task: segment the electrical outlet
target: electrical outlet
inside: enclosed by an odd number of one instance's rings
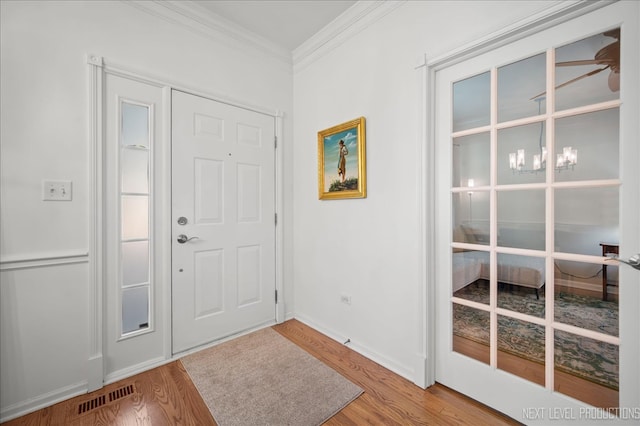
[[[351,305],[351,296],[345,294],[341,294],[340,297],[340,301],[345,304],[350,305]]]
[[[42,199],[45,201],[72,201],[72,181],[47,180],[42,180]]]

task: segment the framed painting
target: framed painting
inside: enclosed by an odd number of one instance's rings
[[[365,130],[365,118],[361,117],[318,132],[318,183],[319,199],[333,199],[366,198],[366,168],[365,147],[366,143]]]

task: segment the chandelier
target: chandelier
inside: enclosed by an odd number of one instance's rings
[[[532,168],[527,170],[526,165],[526,154],[524,149],[519,149],[515,152],[509,153],[509,167],[513,173],[536,173],[545,171],[547,164],[547,148],[542,143],[544,132],[544,121],[541,121],[538,147],[539,152],[533,155]],[[558,171],[573,169],[577,162],[578,151],[569,146],[562,147],[562,153],[558,153],[556,157],[555,170]],[[545,98],[540,98],[535,100],[538,102],[538,114],[540,114],[540,102]]]

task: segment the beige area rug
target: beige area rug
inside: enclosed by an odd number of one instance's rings
[[[293,425],[306,426],[319,425],[338,412],[361,394],[363,390],[272,329],[267,328],[184,357],[181,361],[210,410],[216,422],[221,426],[244,425]]]

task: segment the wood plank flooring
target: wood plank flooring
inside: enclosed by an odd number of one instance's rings
[[[364,389],[362,395],[324,424],[329,425],[422,425],[426,424],[447,425],[513,425],[519,423],[467,397],[441,385],[437,384],[425,390],[348,348],[296,320],[291,320],[272,328]],[[35,426],[62,425],[77,426],[92,425],[216,425],[214,420],[179,360],[165,365],[109,385],[98,391],[71,399],[5,423],[2,426],[31,425]],[[79,415],[78,410],[85,402],[98,401],[97,407]],[[122,390],[133,384],[133,392],[122,397]],[[106,401],[100,405],[102,395]],[[116,399],[110,402],[112,394]]]

